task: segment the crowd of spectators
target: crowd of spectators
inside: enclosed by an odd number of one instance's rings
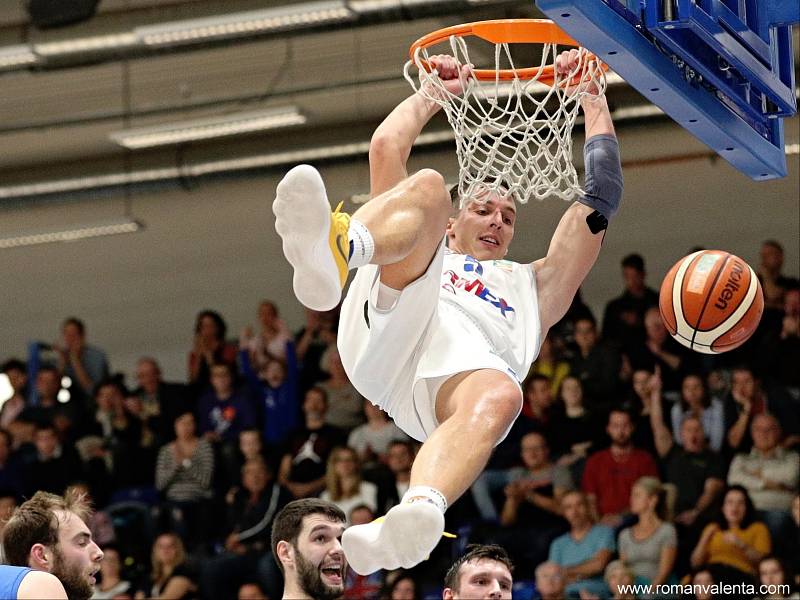
[[[346,598],[420,598],[432,586],[441,586],[442,567],[469,542],[498,543],[507,549],[517,564],[516,579],[533,581],[536,597],[626,597],[619,583],[782,582],[797,586],[799,546],[800,338],[800,285],[782,274],[782,249],[775,241],[764,242],[758,271],[767,302],[764,317],[754,337],[739,349],[717,357],[692,353],[670,338],[659,316],[657,292],[647,287],[644,260],[634,253],[622,261],[624,292],[605,306],[601,329],[578,295],[566,318],[550,332],[524,386],[525,408],[471,490],[447,512],[447,526],[458,538],[444,541],[430,559],[410,572],[349,575]],[[92,498],[96,510],[89,525],[105,553],[96,598],[278,598],[282,578],[269,551],[270,523],[281,507],[294,498],[317,496],[339,505],[351,523],[365,523],[385,513],[405,493],[418,444],[398,429],[387,415],[360,396],[345,374],[336,346],[337,314],[307,311],[304,328],[292,335],[272,301],[263,301],[257,309],[258,327],[245,329],[233,344],[223,317],[211,309],[197,314],[185,382],[164,382],[157,359],[142,353],[132,381],[112,372],[105,351],[92,345],[82,320],[70,317],[62,323],[59,343],[43,346],[27,362],[10,357],[1,367],[13,391],[0,410],[0,517],[10,515],[17,503],[40,489],[59,494],[78,485]]]

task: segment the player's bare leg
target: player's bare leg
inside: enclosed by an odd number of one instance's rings
[[[444,530],[444,512],[449,504],[462,495],[478,476],[488,461],[494,446],[514,421],[522,405],[522,396],[518,386],[505,374],[495,370],[486,369],[459,374],[446,381],[437,395],[436,415],[440,425],[422,446],[413,464],[409,490],[399,505],[392,508],[383,520],[349,528],[343,536],[343,546],[350,565],[357,573],[364,574],[382,569],[410,568],[425,559],[437,544]]]
[[[395,289],[401,289],[424,273],[441,241],[451,209],[448,194],[441,175],[432,170],[422,170],[402,181],[392,189],[378,196],[357,211],[353,218],[337,209],[332,213],[323,181],[316,169],[306,164],[291,169],[279,184],[273,208],[276,218],[276,229],[282,239],[284,253],[294,269],[293,285],[295,293],[301,303],[314,310],[329,310],[339,303],[349,269],[368,264],[388,265],[382,269],[382,282]]]

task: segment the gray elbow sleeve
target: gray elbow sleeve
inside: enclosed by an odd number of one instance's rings
[[[623,181],[618,142],[615,136],[607,134],[600,134],[592,137],[586,141],[584,148],[585,175],[584,194],[579,201],[600,213],[609,221],[617,211],[622,198],[623,188]]]

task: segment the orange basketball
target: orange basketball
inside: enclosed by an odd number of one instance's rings
[[[703,250],[684,257],[671,268],[664,280],[660,289],[659,306],[662,319],[671,336],[684,346],[702,353],[713,354],[729,351],[743,344],[753,333],[757,327],[764,309],[764,300],[759,280],[750,266],[740,258],[725,251],[713,250]]]

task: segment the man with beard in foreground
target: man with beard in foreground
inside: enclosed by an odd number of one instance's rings
[[[285,579],[283,596],[285,600],[313,599],[318,600],[334,600],[343,594],[347,565],[341,543],[341,537],[345,528],[346,516],[336,505],[316,498],[295,500],[286,505],[275,518],[272,531],[271,544],[273,555]]]
[[[16,509],[3,530],[3,545],[8,565],[46,572],[56,577],[63,587],[59,589],[51,579],[29,573],[24,575],[17,591],[17,598],[68,598],[72,600],[88,600],[94,593],[97,573],[104,554],[92,539],[91,533],[85,522],[90,512],[88,504],[77,494],[67,493],[64,497],[40,491]],[[26,591],[26,581],[33,576],[31,581],[37,589]]]

